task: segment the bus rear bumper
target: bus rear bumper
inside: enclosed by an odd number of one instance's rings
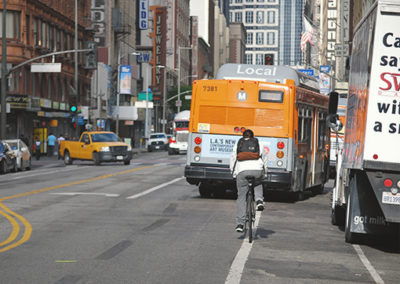
[[[210,167],[186,165],[185,168],[184,175],[188,183],[197,185],[201,182],[228,183],[233,183],[234,181],[231,173],[229,168],[224,167]],[[267,189],[270,188],[282,190],[289,189],[291,185],[291,172],[287,172],[279,171],[269,170],[264,178],[263,183],[267,185]]]

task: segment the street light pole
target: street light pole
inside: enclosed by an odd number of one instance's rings
[[[7,65],[6,67],[7,62],[7,58],[6,31],[6,15],[7,11],[6,6],[6,0],[4,0],[3,3],[2,26],[2,49],[1,82],[1,111],[0,138],[1,140],[6,139],[6,85],[6,81]]]
[[[120,76],[121,62],[120,47],[118,47],[118,51],[117,66],[118,70],[117,71],[117,98],[116,121],[116,135],[119,136],[119,115],[120,97]]]
[[[149,135],[148,137],[148,134],[149,127],[148,124],[148,97],[149,79],[149,71],[150,67],[148,62],[147,64],[146,71],[146,85],[145,83],[146,89],[146,99],[145,116],[145,142],[147,143]]]
[[[164,67],[164,71],[163,78],[164,76],[163,83],[163,107],[162,124],[162,132],[165,133],[166,133],[166,99],[167,95],[166,90],[166,79],[167,81],[166,74],[166,67]]]
[[[78,100],[78,92],[79,94],[78,87],[78,51],[77,53],[78,47],[78,0],[75,0],[75,42],[74,65],[74,82],[75,90],[76,102],[79,103]],[[78,115],[76,112],[75,117],[75,121],[76,125],[75,134],[76,138],[79,139],[79,128],[78,119]]]
[[[178,97],[177,101],[178,103],[177,108],[178,114],[180,111],[181,103],[180,96],[180,92],[181,70],[181,57],[180,53],[181,49],[192,49],[192,47],[184,47],[178,46]]]

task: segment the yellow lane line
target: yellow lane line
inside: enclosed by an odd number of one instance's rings
[[[156,165],[152,165],[150,166],[145,166],[110,174],[100,176],[93,178],[86,179],[49,187],[18,194],[6,197],[0,198],[0,208],[6,212],[0,211],[0,214],[7,218],[11,224],[13,229],[8,239],[0,243],[0,247],[3,246],[5,247],[0,248],[0,252],[3,252],[9,250],[18,246],[29,240],[32,233],[32,227],[30,223],[22,216],[14,212],[7,207],[1,202],[15,198],[28,196],[52,190],[91,182],[100,180],[137,171],[146,169],[158,166]],[[11,245],[5,246],[16,239],[20,231],[20,227],[17,221],[10,215],[12,215],[19,219],[21,223],[25,226],[25,230],[23,235],[21,239]],[[4,212],[10,213],[8,214]]]
[[[0,211],[0,214],[7,218],[11,224],[13,229],[7,240],[4,241],[0,243],[0,246],[2,246],[6,245],[11,242],[15,240],[19,233],[20,227],[17,221],[11,216],[2,211]],[[2,207],[3,209],[4,204],[3,206],[0,202],[0,207]]]

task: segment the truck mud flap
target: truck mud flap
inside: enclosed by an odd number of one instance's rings
[[[386,221],[375,195],[367,176],[364,172],[357,171],[351,179],[349,189],[349,195],[347,199],[346,222],[346,226],[345,230],[346,234],[346,241],[349,237],[351,243],[351,235],[352,233],[363,234],[386,234],[391,232],[391,226]]]

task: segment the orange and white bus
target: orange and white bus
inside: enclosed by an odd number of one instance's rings
[[[304,190],[312,188],[320,192],[328,178],[329,154],[329,132],[326,125],[326,119],[328,111],[328,97],[319,93],[318,84],[315,78],[306,75],[286,66],[275,66],[232,64],[225,64],[219,69],[216,79],[195,81],[193,85],[187,159],[185,170],[186,180],[191,184],[199,185],[199,190],[202,197],[223,191],[235,183],[229,169],[229,161],[233,147],[245,129],[252,129],[268,157],[268,170],[265,176],[263,185],[265,190],[280,190],[293,192],[297,199],[302,199]]]

